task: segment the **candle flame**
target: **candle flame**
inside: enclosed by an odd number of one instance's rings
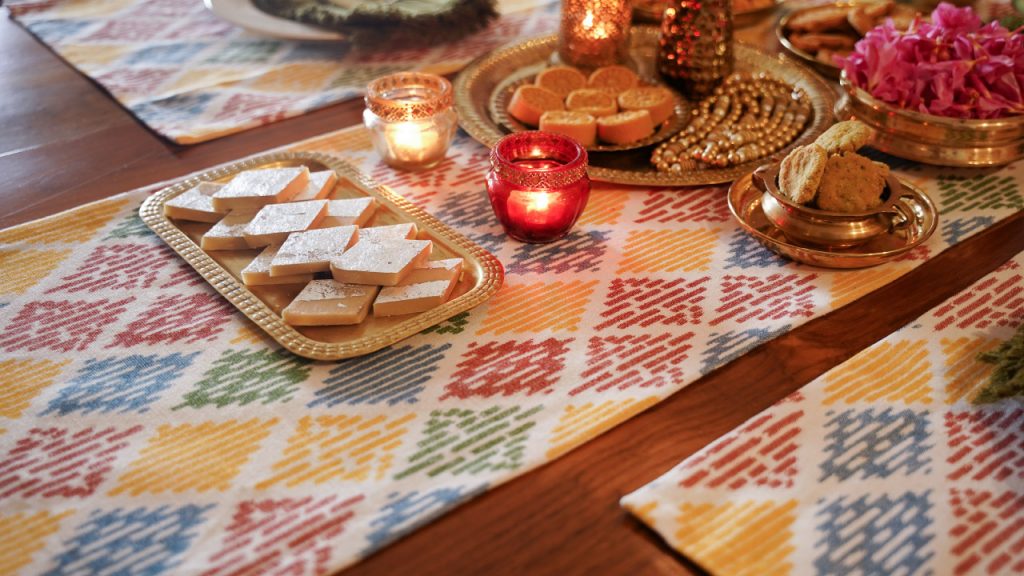
[[[588,10],[582,22],[582,25],[585,30],[590,30],[593,26],[594,17],[592,11]]]
[[[393,133],[393,141],[396,146],[407,149],[419,149],[424,146],[424,142],[422,130],[417,124],[408,122],[395,125]]]
[[[549,194],[545,192],[541,192],[537,193],[529,194],[526,207],[528,212],[545,212],[549,209],[550,201]]]

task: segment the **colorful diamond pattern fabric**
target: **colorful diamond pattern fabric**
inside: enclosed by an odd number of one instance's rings
[[[553,33],[558,20],[558,4],[545,0],[520,0],[500,3],[503,14],[484,29],[457,41],[419,49],[365,49],[343,42],[294,41],[257,36],[213,15],[202,3],[176,0],[9,0],[6,4],[12,17],[78,70],[105,88],[118,102],[154,131],[179,144],[197,143],[302,114],[364,94],[367,83],[378,77],[408,69],[441,74],[455,72],[474,58],[516,39]]]
[[[319,574],[337,571],[473,497],[575,448],[761,343],[885,284],[948,247],[951,235],[937,234],[919,251],[882,267],[857,271],[833,271],[796,265],[753,242],[726,215],[723,188],[648,189],[596,184],[587,211],[570,237],[541,247],[511,241],[502,233],[485,196],[488,151],[460,132],[444,163],[428,172],[398,173],[376,159],[364,128],[335,132],[288,148],[340,156],[489,249],[506,265],[506,284],[489,301],[374,354],[338,362],[313,362],[285,352],[209,287],[138,220],[137,209],[153,186],[0,232],[0,253],[5,258],[0,281],[0,526],[18,526],[17,538],[0,539],[0,566],[7,572],[227,573],[236,570]],[[956,435],[958,450],[984,441],[985,421],[956,413],[938,420],[928,411],[956,404],[974,385],[966,354],[987,343],[977,330],[1006,330],[1019,321],[1020,283],[999,277],[989,287],[1000,299],[967,295],[935,316],[947,355],[936,356],[931,346],[909,341],[896,348],[909,371],[948,369],[960,376],[948,389],[924,389],[916,379],[890,380],[884,396],[894,404],[867,410],[868,380],[849,373],[833,382],[819,412],[828,414],[829,465],[813,472],[830,483],[879,481],[940,470],[936,434]],[[942,224],[1001,220],[1024,207],[1024,163],[976,176],[957,170],[910,167],[900,173],[922,185],[943,208]],[[798,452],[809,411],[791,401],[783,413],[753,425],[778,436],[778,441],[727,449],[750,456],[743,474],[710,473],[693,484],[792,489],[807,470]],[[796,496],[763,502],[699,503],[672,513],[702,526],[745,516],[773,518],[772,536],[789,547],[799,509]],[[907,495],[840,501],[812,521],[842,534],[845,509],[885,510],[902,505],[907,517],[931,515],[940,495],[922,489]],[[1016,505],[1002,494],[973,483],[958,494],[965,524],[978,513],[998,518]],[[987,463],[950,449],[957,474],[967,479],[1020,473],[994,454]],[[1015,197],[983,183],[991,174],[1017,183]],[[822,560],[843,567],[848,557]]]
[[[623,498],[621,503],[681,553],[715,575],[808,574],[1024,574],[1024,405],[1012,399],[989,405],[972,405],[969,400],[988,379],[993,367],[974,358],[1010,337],[1024,321],[1024,252],[971,287],[807,385],[691,457],[655,481]]]

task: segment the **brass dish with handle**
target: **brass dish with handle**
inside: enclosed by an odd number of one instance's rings
[[[938,221],[938,211],[927,195],[904,182],[904,203],[908,207],[906,223],[892,226],[882,233],[874,234],[862,242],[842,247],[825,245],[819,242],[801,242],[790,237],[766,215],[762,204],[767,194],[754,183],[754,173],[748,173],[734,182],[729,188],[727,202],[730,210],[740,227],[767,248],[784,257],[805,264],[827,268],[850,269],[870,267],[890,262],[923,244],[935,232]]]
[[[886,181],[885,202],[876,209],[858,213],[847,213],[827,211],[794,203],[779,190],[777,183],[780,167],[779,163],[760,167],[753,172],[753,185],[763,191],[761,207],[766,217],[790,239],[805,244],[833,247],[848,247],[862,244],[881,234],[892,234],[909,225],[914,217],[913,213],[917,206],[932,203],[922,192],[908,188],[890,171]]]

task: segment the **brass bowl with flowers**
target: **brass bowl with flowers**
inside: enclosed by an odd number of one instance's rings
[[[762,192],[761,209],[768,220],[792,241],[806,245],[842,248],[860,245],[882,235],[896,233],[927,218],[931,222],[924,231],[925,238],[935,230],[937,210],[929,197],[922,192],[906,185],[890,172],[886,179],[886,186],[883,195],[883,204],[872,210],[855,213],[833,212],[795,203],[779,190],[777,183],[780,167],[778,163],[758,167],[753,174],[753,185]]]
[[[844,72],[839,79],[844,94],[836,106],[836,116],[841,120],[857,118],[872,130],[872,147],[891,155],[928,164],[958,167],[982,167],[1003,165],[1024,157],[1024,114],[996,119],[961,119],[921,113],[916,111],[898,108],[875,98],[851,82]]]

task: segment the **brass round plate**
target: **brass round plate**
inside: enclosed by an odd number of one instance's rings
[[[793,147],[811,142],[833,122],[834,95],[830,87],[812,71],[782,56],[771,56],[745,44],[737,43],[734,50],[736,70],[765,72],[805,91],[811,101],[813,112],[809,124],[797,139],[774,155],[730,168],[699,170],[677,174],[658,172],[650,163],[650,150],[642,148],[624,151],[590,153],[588,174],[594,180],[625,184],[655,186],[688,186],[727,183],[765,163],[780,160]],[[490,148],[508,132],[490,112],[491,97],[501,84],[522,69],[547,62],[556,48],[557,38],[551,35],[512,44],[476,59],[457,77],[454,86],[456,107],[460,124],[472,137]],[[631,30],[630,43],[631,66],[643,77],[656,77],[654,69],[659,31],[656,27],[635,27]]]
[[[533,129],[510,116],[507,111],[514,92],[520,85],[532,84],[537,74],[546,67],[543,63],[521,69],[517,74],[500,83],[492,94],[489,105],[489,110],[492,118],[509,132],[519,132]],[[628,144],[618,145],[600,143],[586,148],[590,152],[611,152],[637,149],[653,145],[666,140],[681,130],[686,124],[690,107],[689,103],[674,91],[672,91],[676,101],[674,114],[668,119],[661,123],[649,137]],[[654,81],[647,84],[654,85]]]
[[[910,218],[903,224],[895,227],[888,233],[879,235],[862,244],[844,248],[831,248],[798,244],[788,238],[766,218],[761,207],[763,192],[752,183],[752,174],[747,174],[734,182],[728,192],[728,207],[742,228],[769,249],[787,258],[803,263],[826,268],[849,269],[870,267],[888,262],[924,243],[936,229],[938,221],[938,211],[928,196],[903,180],[902,184],[908,194],[904,204],[910,208]]]

